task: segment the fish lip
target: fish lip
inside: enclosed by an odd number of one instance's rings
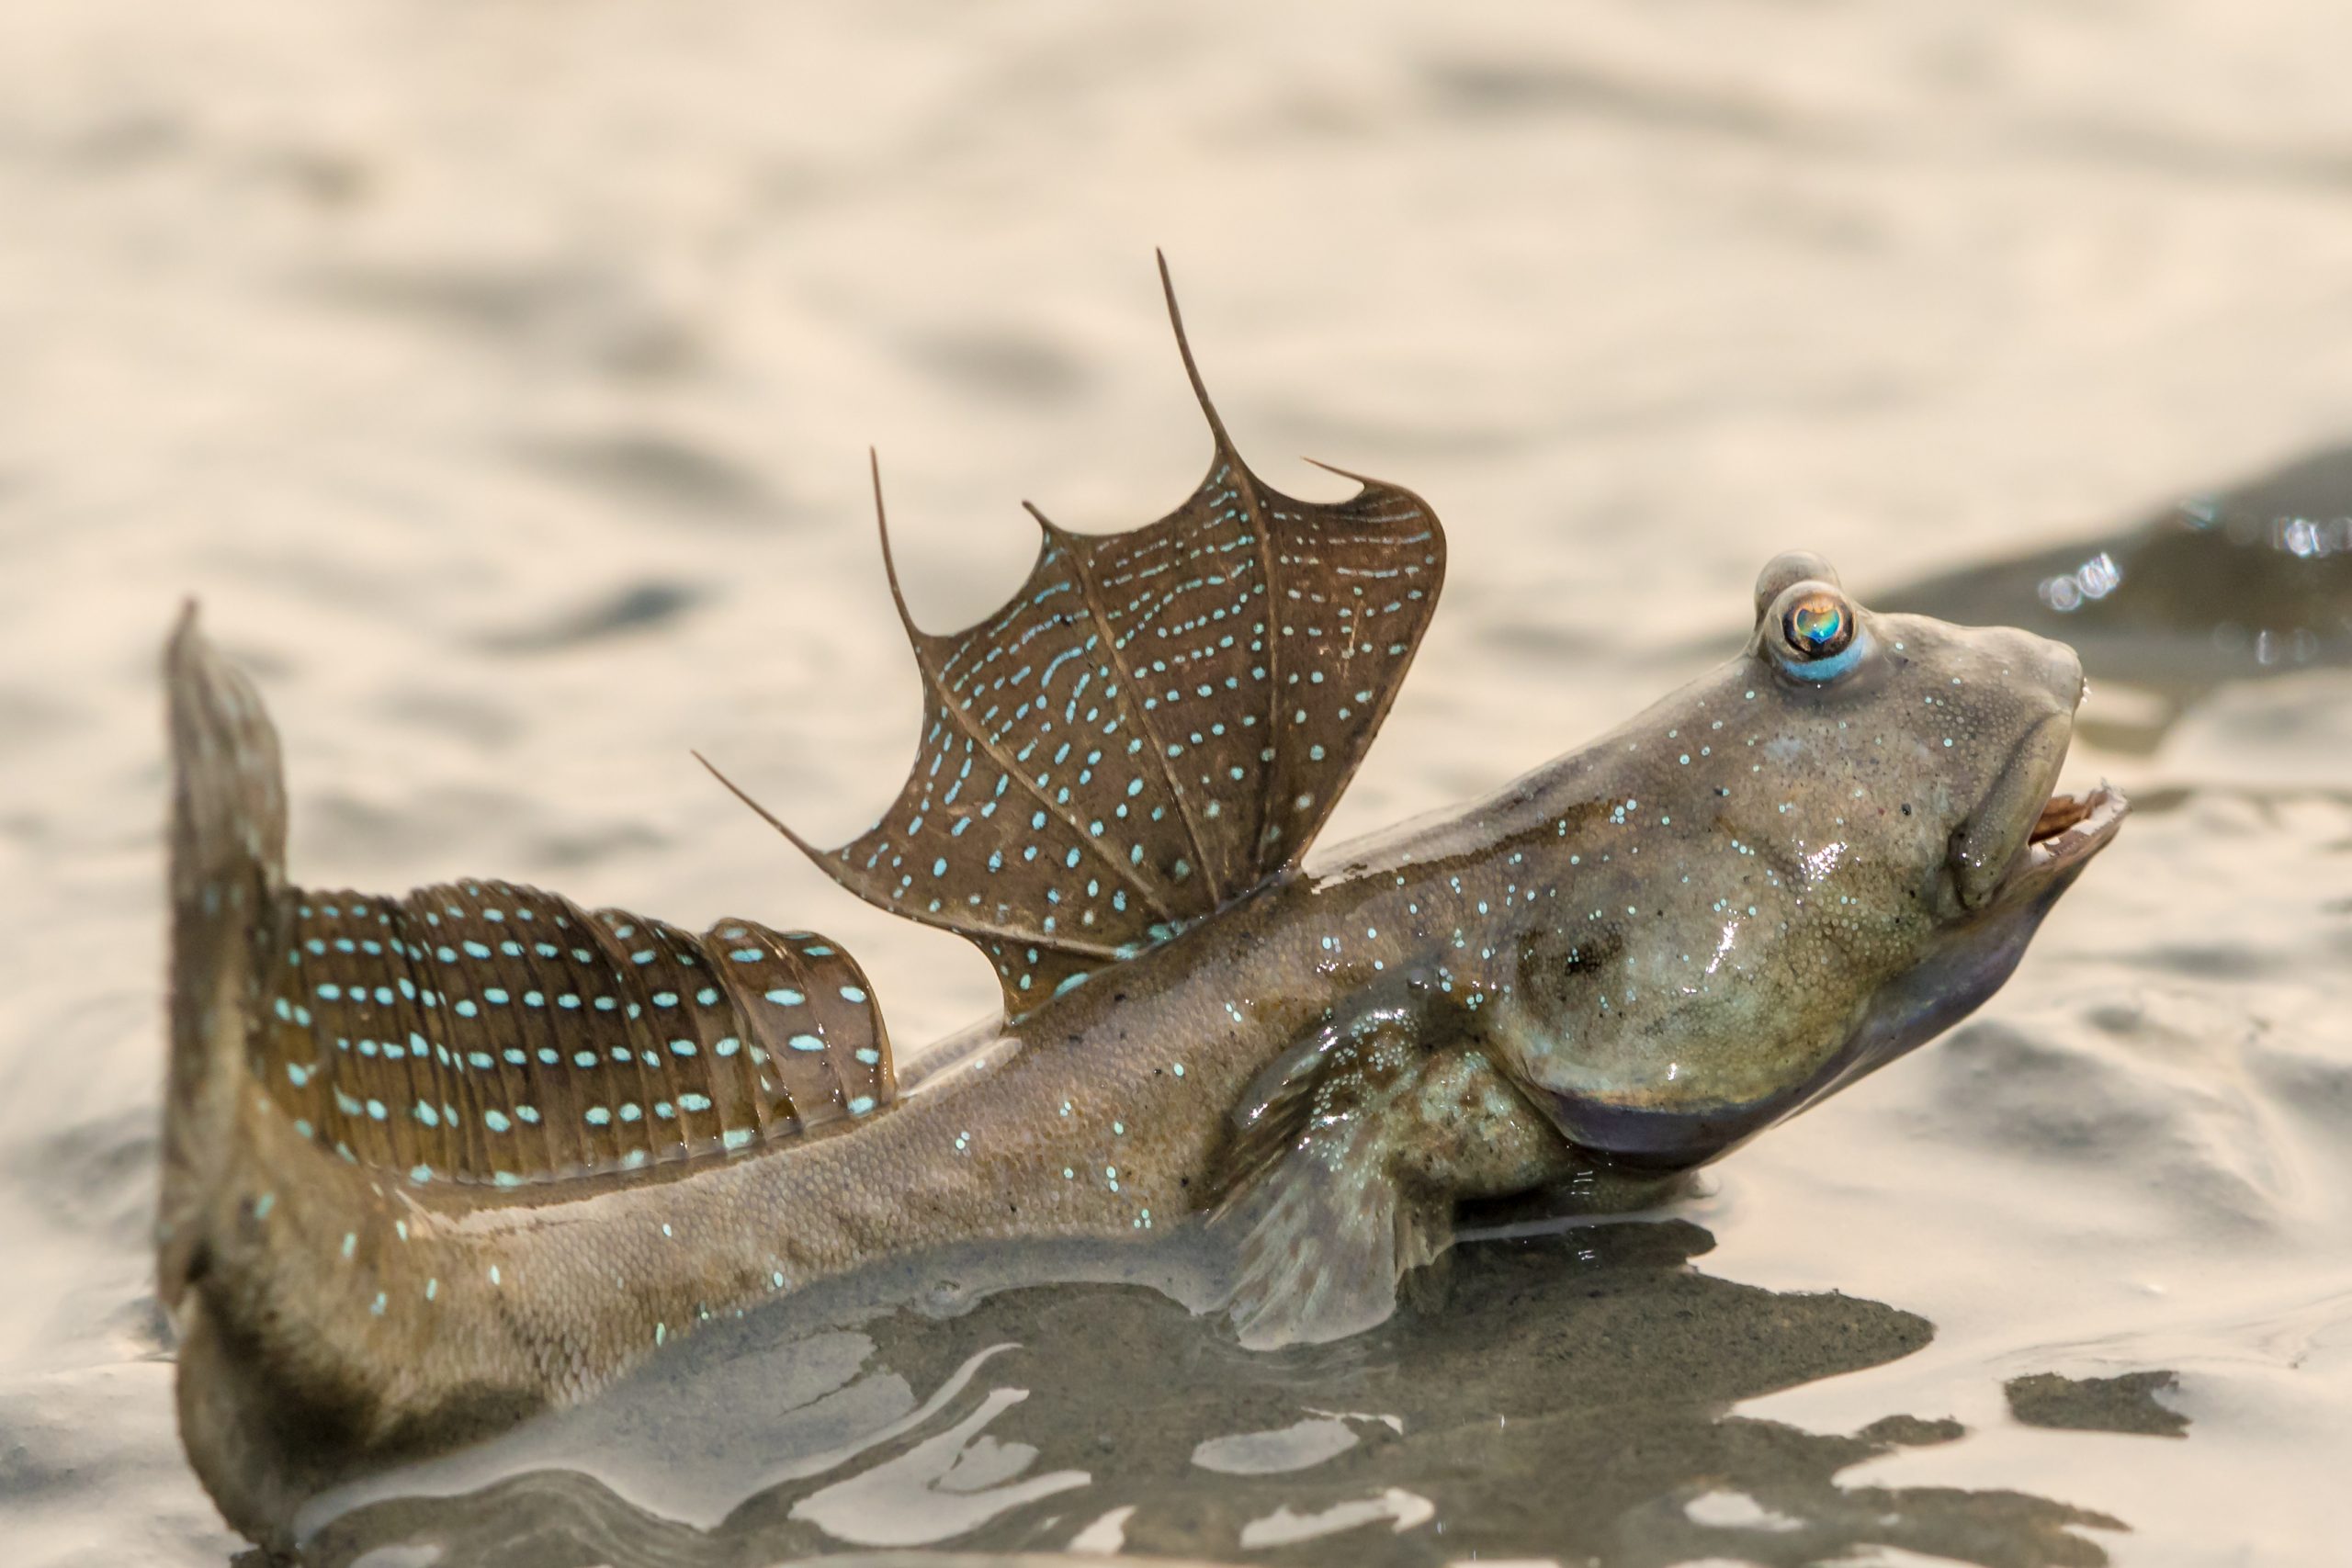
[[[2004,879],[2026,858],[2026,848],[2049,817],[2072,737],[2073,715],[2070,710],[2046,713],[2019,737],[1965,819],[1952,831],[1939,872],[1939,902],[1944,919],[1964,920],[1993,906]],[[2006,833],[2002,825],[2023,814],[2030,803],[2035,817],[2003,863],[1977,860],[1973,846],[1990,829]]]
[[[1982,904],[1970,914],[1976,915],[2035,895],[2061,877],[2070,877],[2113,841],[2132,807],[2122,790],[2104,781],[2080,796],[2054,790],[2044,803],[2035,827]]]

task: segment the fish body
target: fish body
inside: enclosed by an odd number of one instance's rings
[[[159,1256],[162,1292],[181,1334],[181,1426],[192,1460],[234,1525],[280,1541],[300,1500],[354,1467],[455,1443],[590,1393],[677,1335],[866,1263],[956,1244],[1054,1235],[1143,1242],[1204,1219],[1231,1243],[1230,1313],[1246,1345],[1334,1338],[1387,1315],[1402,1273],[1448,1246],[1454,1205],[1589,1174],[1695,1166],[1931,1036],[1997,988],[2050,906],[2120,823],[2120,797],[2052,794],[2082,681],[2071,652],[2039,637],[1864,611],[1814,557],[1779,557],[1758,581],[1756,632],[1743,653],[1619,729],[1459,813],[1308,861],[1304,852],[1393,697],[1442,576],[1442,537],[1418,498],[1377,483],[1329,508],[1282,498],[1243,468],[1203,395],[1217,452],[1195,498],[1151,527],[1090,542],[1047,525],[1037,568],[1007,611],[958,637],[913,636],[928,694],[922,754],[905,792],[874,831],[818,859],[854,892],[978,942],[1005,985],[1005,1019],[918,1092],[899,1096],[878,1010],[853,961],[820,936],[725,920],[700,935],[503,883],[443,884],[396,900],[287,883],[277,741],[255,696],[187,619],[167,654],[175,765],[174,1040]]]

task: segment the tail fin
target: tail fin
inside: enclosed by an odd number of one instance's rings
[[[283,946],[285,805],[277,738],[250,684],[204,642],[192,601],[182,613],[165,656],[169,739],[175,772],[170,829],[170,1051],[165,1108],[163,1186],[157,1229],[159,1293],[165,1307],[176,1306],[203,1244],[201,1214],[228,1157],[250,1021],[260,1014],[266,971],[259,955]]]
[[[895,1093],[887,1037],[858,966],[821,937],[726,919],[700,937],[618,910],[585,911],[562,897],[494,881],[430,886],[399,898],[291,886],[283,867],[286,809],[277,739],[253,689],[201,637],[191,607],[172,637],[165,661],[173,773],[171,1043],[157,1252],[160,1295],[182,1332],[178,1394],[183,1440],[200,1477],[232,1524],[257,1540],[282,1545],[294,1506],[339,1475],[409,1447],[443,1444],[588,1390],[697,1314],[782,1281],[767,1241],[705,1247],[694,1269],[657,1261],[621,1282],[610,1252],[649,1223],[647,1206],[608,1201],[696,1163],[720,1164],[807,1128],[871,1114]],[[578,1199],[559,1225],[468,1224],[476,1213],[527,1196],[542,1213]]]

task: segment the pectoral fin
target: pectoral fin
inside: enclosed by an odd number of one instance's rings
[[[1258,1201],[1240,1247],[1240,1269],[1228,1308],[1239,1341],[1245,1348],[1261,1350],[1340,1339],[1376,1325],[1395,1313],[1399,1280],[1407,1270],[1433,1259],[1452,1244],[1452,1201],[1408,1194],[1393,1175],[1365,1158],[1329,1160],[1321,1150],[1300,1149],[1265,1175],[1254,1195]]]
[[[1320,1032],[1283,1058],[1248,1098],[1234,1143],[1219,1223],[1242,1228],[1236,1281],[1228,1307],[1242,1345],[1260,1350],[1341,1338],[1378,1324],[1394,1313],[1401,1273],[1442,1252],[1451,1238],[1451,1199],[1407,1188],[1398,1136],[1401,1101],[1427,1055],[1410,1038],[1410,1020],[1382,1013]]]
[[[1320,1032],[1275,1065],[1248,1097],[1229,1154],[1227,1185],[1216,1222],[1239,1231],[1236,1282],[1227,1305],[1243,1346],[1260,1350],[1340,1338],[1376,1325],[1394,1314],[1400,1280],[1452,1247],[1455,1201],[1544,1186],[1578,1168],[1575,1156],[1543,1118],[1474,1045],[1428,1046],[1429,1024],[1404,1011],[1383,1011]]]

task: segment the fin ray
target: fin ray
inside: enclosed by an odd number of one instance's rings
[[[828,852],[783,829],[842,886],[882,908],[967,936],[993,961],[1011,1012],[1023,1012],[1100,965],[1153,946],[1300,861],[1368,747],[1403,678],[1442,584],[1443,532],[1419,497],[1374,479],[1338,503],[1302,502],[1266,485],[1240,459],[1201,377],[1169,288],[1170,321],[1214,445],[1206,476],[1179,508],[1148,525],[1104,536],[1069,533],[1030,505],[1044,537],[1023,586],[998,611],[958,634],[924,633],[909,616],[883,537],[894,600],[913,647],[926,693],[914,763],[896,800],[871,830]]]
[[[699,935],[616,908],[589,912],[559,894],[488,879],[424,886],[403,897],[288,886],[282,872],[284,806],[276,736],[249,684],[205,643],[188,617],[167,653],[173,754],[174,1051],[160,1242],[167,1302],[188,1267],[173,1236],[235,1156],[228,1104],[239,1083],[257,1084],[297,1132],[329,1154],[413,1180],[508,1186],[594,1177],[725,1154],[879,1109],[895,1093],[887,1033],[862,970],[826,938],[730,919]]]

